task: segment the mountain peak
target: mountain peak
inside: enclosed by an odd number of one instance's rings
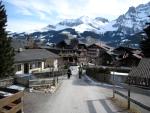
[[[131,13],[136,13],[136,8],[132,6],[131,8],[130,6],[128,12]]]
[[[81,20],[82,22],[86,22],[92,20],[87,16],[82,16],[77,19]]]
[[[87,16],[83,16],[79,17],[79,19],[89,19],[89,17]]]
[[[95,20],[100,21],[104,23],[109,22],[109,20],[105,18],[101,17],[96,17]]]

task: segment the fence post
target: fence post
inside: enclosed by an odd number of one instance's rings
[[[113,98],[115,98],[115,85],[114,74],[114,70],[113,72]]]
[[[56,85],[55,80],[55,78],[54,69],[52,69],[53,81],[53,85],[55,86]]]
[[[128,89],[128,109],[130,109],[130,84],[129,82]]]

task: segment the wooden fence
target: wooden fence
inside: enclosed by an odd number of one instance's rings
[[[46,77],[43,78],[37,78],[29,80],[29,87],[33,87],[44,86],[48,86],[52,85],[50,86],[55,85],[60,81],[60,79],[61,81],[64,76],[65,74],[66,76],[67,70],[62,70],[64,71],[58,71],[50,74],[52,75],[49,77],[44,78]]]
[[[26,87],[38,86],[42,85],[40,86],[45,85],[53,85],[59,81],[65,74],[66,76],[67,70],[63,70],[54,72],[38,73],[34,73],[32,78],[32,74],[31,76],[20,77],[16,77],[15,79],[15,83],[18,84],[22,85]]]
[[[150,111],[150,105],[143,104],[143,103],[139,101],[139,98],[134,98],[134,100],[131,96],[131,92],[137,94],[145,96],[142,98],[146,100],[144,101],[149,101],[145,98],[143,98],[147,96],[147,99],[150,95],[150,90],[145,89],[131,85],[123,84],[122,82],[122,84],[115,81],[114,88],[114,94],[115,94],[119,95],[127,100],[128,108],[129,110],[131,108],[131,104],[129,103],[134,103],[134,104],[139,106],[140,107],[145,110]],[[128,94],[123,93],[123,91],[117,89],[116,86],[119,86],[123,88],[127,93]],[[114,96],[115,98],[115,95]]]
[[[21,91],[19,92],[17,92],[13,94],[10,96],[8,96],[4,97],[0,96],[0,113],[22,113],[23,111],[23,101],[22,103],[23,92]],[[4,88],[3,91],[5,91]]]
[[[45,78],[43,79],[37,79],[29,80],[29,87],[43,86],[50,85],[54,85],[55,83],[54,84],[54,79],[52,78]]]

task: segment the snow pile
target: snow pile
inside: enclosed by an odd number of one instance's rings
[[[4,96],[6,96],[4,97],[14,95],[12,93],[4,92],[5,91],[0,91],[0,95]]]
[[[113,75],[117,75],[128,76],[130,74],[128,73],[124,73],[111,71],[112,76]]]
[[[24,91],[25,89],[25,87],[20,86],[16,85],[12,85],[7,88],[12,89],[16,89],[14,90]]]

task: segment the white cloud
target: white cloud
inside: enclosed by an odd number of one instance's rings
[[[24,8],[22,8],[22,9],[17,11],[17,12],[27,16],[31,16],[32,14],[28,9]]]
[[[40,21],[42,20],[45,24],[45,21],[50,22],[50,24],[59,20],[69,18],[77,18],[81,16],[88,16],[93,18],[99,16],[107,18],[110,20],[115,19],[120,15],[126,12],[130,6],[135,6],[149,2],[149,0],[7,0],[5,1],[13,5],[18,9],[17,12],[21,15],[32,16],[37,17]],[[24,24],[25,31],[29,26],[29,29],[33,28],[31,25],[35,21],[30,21],[30,25],[26,25]],[[16,25],[14,23],[10,23],[9,21],[9,26],[14,25]],[[39,23],[39,26],[44,25],[39,22]],[[22,23],[21,20],[20,18],[20,22]]]
[[[28,15],[33,13],[37,14],[40,18],[41,19],[47,19],[46,16],[48,15],[52,15],[52,12],[55,11],[58,15],[59,18],[76,18],[84,15],[93,17],[107,15],[111,15],[118,16],[121,14],[126,12],[130,6],[136,6],[141,3],[145,3],[149,1],[150,0],[35,0],[8,0],[6,1],[16,6],[17,7],[22,10],[23,14]]]
[[[46,24],[48,23],[41,22],[31,21],[19,20],[21,21],[15,20],[10,20],[12,21],[8,21],[7,31],[8,29],[8,31],[17,32],[32,32],[32,31],[40,29],[48,25]]]

